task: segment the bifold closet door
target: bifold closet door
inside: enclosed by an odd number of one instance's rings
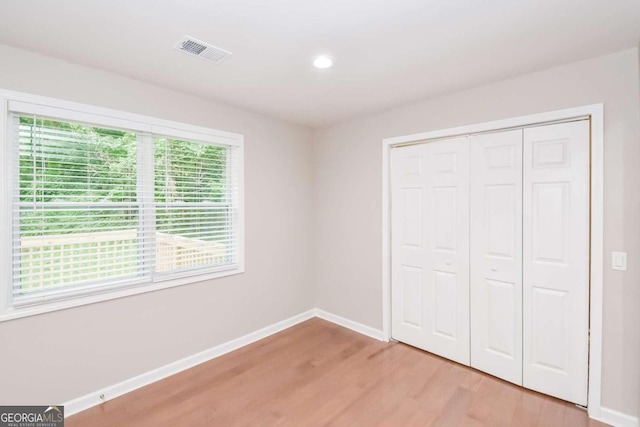
[[[589,277],[589,121],[581,121],[524,129],[523,212],[523,237],[524,243],[523,262],[523,386],[581,405],[587,404]]]
[[[469,157],[467,138],[457,138],[404,147],[394,148],[391,153],[391,190],[392,208],[391,212],[392,274],[392,338],[464,364],[469,364]]]
[[[508,381],[522,385],[522,157],[523,129],[487,134],[470,137],[471,167],[471,275],[470,290],[471,326],[471,366]]]

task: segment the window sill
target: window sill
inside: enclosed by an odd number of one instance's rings
[[[4,313],[0,314],[0,322],[72,308],[140,294],[219,278],[244,273],[244,267],[240,266],[232,269],[228,269],[220,271],[164,280],[147,284],[124,288],[120,287],[115,289],[109,290],[97,291],[88,295],[69,296],[63,299],[24,306],[20,307],[8,308]]]

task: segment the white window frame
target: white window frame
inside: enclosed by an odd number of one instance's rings
[[[0,196],[0,230],[2,238],[0,245],[0,322],[4,321],[108,300],[243,273],[245,269],[244,214],[244,135],[140,115],[57,99],[0,89]],[[232,266],[175,273],[159,280],[138,284],[132,283],[119,288],[99,287],[90,291],[84,290],[77,294],[70,293],[65,299],[53,300],[21,307],[13,305],[12,282],[12,197],[13,147],[9,127],[9,114],[15,112],[39,115],[76,122],[140,132],[147,135],[155,134],[178,139],[206,142],[233,147],[237,162],[237,219],[238,247],[237,262]],[[141,150],[148,156],[153,143],[145,140]]]

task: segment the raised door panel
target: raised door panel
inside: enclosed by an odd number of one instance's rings
[[[523,386],[582,405],[587,403],[589,265],[589,125],[587,120],[525,129],[524,137],[524,197],[523,202],[524,270],[523,333],[524,343],[523,366]]]
[[[400,267],[401,271],[402,295],[401,304],[402,312],[400,314],[402,323],[408,325],[419,328],[422,327],[423,308],[422,301],[422,269],[409,266],[403,265]]]
[[[471,336],[471,366],[516,384],[522,385],[522,143],[523,133],[521,129],[472,137],[470,142],[471,156],[471,276],[470,284]]]
[[[422,233],[421,229],[422,225],[421,219],[423,211],[422,204],[422,188],[401,188],[400,190],[402,203],[401,210],[402,215],[401,222],[403,232],[402,235],[402,244],[406,247],[422,247]]]
[[[434,315],[433,324],[433,333],[443,338],[453,340],[457,340],[458,336],[457,300],[458,294],[457,278],[455,273],[439,271],[434,271],[433,276],[433,311]]]
[[[456,249],[457,225],[457,217],[456,213],[458,200],[457,193],[458,188],[453,186],[440,187],[432,188],[432,196],[431,201],[434,203],[431,205],[433,222],[432,226],[434,231],[433,249],[436,251],[442,251],[455,253]]]

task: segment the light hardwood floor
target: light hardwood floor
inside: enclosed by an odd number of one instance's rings
[[[246,347],[125,395],[66,419],[66,427],[93,426],[366,426],[601,426],[605,425],[588,419],[585,411],[571,404],[527,390],[403,344],[380,342],[319,319],[312,319]]]

